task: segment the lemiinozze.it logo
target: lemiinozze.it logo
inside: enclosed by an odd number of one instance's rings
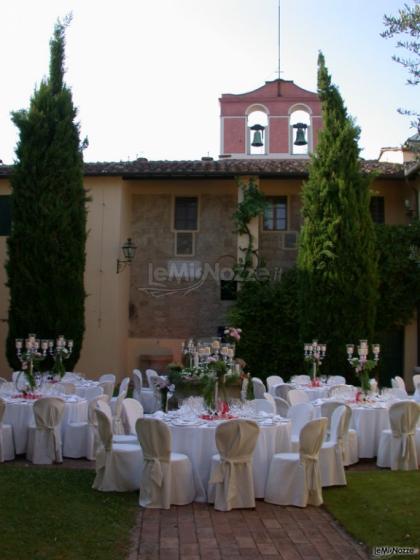
[[[390,556],[400,556],[407,555],[414,556],[419,555],[420,549],[412,547],[390,546],[376,546],[378,547],[373,547],[372,552],[372,557],[382,557],[382,558]]]

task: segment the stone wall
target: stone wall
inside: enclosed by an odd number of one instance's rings
[[[175,235],[173,228],[174,195],[168,194],[134,194],[132,202],[132,237],[138,247],[135,261],[131,267],[130,308],[130,337],[139,338],[157,337],[162,338],[178,338],[216,336],[218,326],[226,324],[226,312],[232,303],[220,299],[220,276],[234,265],[236,253],[236,236],[233,232],[232,215],[235,209],[236,199],[232,194],[200,193],[199,198],[199,231],[195,232],[195,255],[191,257],[175,257]],[[181,279],[170,275],[178,266],[178,277],[181,270]]]

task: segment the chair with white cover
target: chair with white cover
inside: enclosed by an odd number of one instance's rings
[[[287,416],[288,411],[290,407],[289,403],[285,400],[280,397],[274,397],[274,400],[276,408],[276,414],[284,418],[288,417]]]
[[[302,385],[310,384],[311,380],[310,376],[308,375],[302,374],[304,375],[296,375],[291,378],[291,382],[295,384]]]
[[[269,403],[271,408],[270,413],[275,414],[273,415],[277,414],[277,410],[276,405],[274,398],[270,393],[266,392],[264,394],[264,399]]]
[[[149,388],[153,389],[154,387],[154,386],[152,382],[153,377],[157,377],[158,375],[158,374],[155,370],[151,369],[146,369],[146,376]]]
[[[268,392],[274,396],[274,388],[275,386],[284,383],[283,378],[277,375],[271,375],[266,378],[267,390]]]
[[[328,391],[328,396],[330,397],[346,399],[352,400],[355,398],[356,388],[350,385],[339,385],[331,386]]]
[[[356,430],[349,428],[352,415],[352,411],[350,407],[339,401],[324,401],[321,406],[321,416],[326,417],[328,421],[327,434],[330,435],[331,418],[334,411],[341,406],[345,406],[347,411],[344,422],[344,466],[346,466],[357,463],[359,461],[358,452],[358,438]]]
[[[95,489],[101,491],[108,491],[127,492],[139,489],[140,484],[141,470],[143,455],[142,449],[138,443],[126,444],[117,443],[113,442],[112,424],[111,420],[107,414],[96,408],[98,429],[100,444],[96,454],[96,476],[92,486]]]
[[[290,407],[287,414],[287,418],[291,420],[291,445],[292,451],[297,451],[299,447],[299,443],[300,433],[303,427],[314,418],[315,414],[315,410],[313,405],[309,403],[299,403],[301,404],[294,405]]]
[[[420,407],[415,401],[401,401],[390,406],[389,411],[389,417],[391,429],[387,430],[383,430],[380,438],[377,459],[377,465],[380,467],[387,467],[393,470],[418,470],[418,461],[416,449],[416,426],[419,419],[420,411]]]
[[[254,398],[257,399],[263,399],[264,397],[264,393],[266,392],[266,388],[263,382],[260,378],[256,377],[251,377],[251,381],[253,385]]]
[[[241,387],[241,391],[240,396],[242,402],[245,402],[247,399],[247,394],[248,390],[249,380],[247,377],[244,377],[242,381]]]
[[[76,388],[74,383],[68,382],[60,382],[55,385],[55,388],[56,392],[61,393],[67,395],[74,395],[76,392]]]
[[[116,434],[113,429],[113,443],[125,444],[138,443],[137,435],[127,434]],[[96,408],[105,414],[109,419],[111,423],[112,428],[114,428],[114,418],[112,414],[111,408],[107,402],[103,400],[98,400]]]
[[[285,384],[278,385],[276,386],[274,391],[276,397],[280,397],[288,402],[287,395],[290,390],[294,389],[295,385],[288,383],[283,383]]]
[[[344,376],[338,375],[332,375],[328,377],[327,384],[330,385],[337,385],[341,384],[344,385],[346,384],[346,380]]]
[[[138,438],[143,450],[143,462],[140,483],[139,504],[146,508],[170,509],[170,505],[186,505],[193,501],[196,493],[192,465],[187,455],[171,452],[172,444],[171,432],[168,426],[160,420],[152,418],[139,418],[136,424],[136,430]]]
[[[15,458],[15,451],[13,437],[13,429],[11,425],[3,423],[3,419],[6,409],[6,402],[0,398],[0,462],[12,460]]]
[[[120,396],[124,391],[127,395],[130,379],[129,377],[125,377],[121,382],[119,386],[118,395],[115,397],[111,397],[111,399],[109,403],[111,407],[113,414],[115,414],[115,408],[118,397],[119,396]]]
[[[107,395],[100,395],[90,400],[88,406],[88,418],[87,422],[72,422],[67,425],[64,433],[63,442],[63,456],[71,458],[80,458],[84,457],[91,461],[95,460],[96,454],[96,450],[98,443],[96,409],[100,400],[107,404]]]
[[[280,505],[291,505],[302,507],[309,505],[319,506],[323,503],[319,459],[319,452],[325,437],[327,422],[326,418],[318,418],[307,423],[301,431],[299,442],[299,453],[279,453],[272,456],[266,487],[264,501]]]
[[[99,382],[99,386],[102,388],[104,396],[105,395],[107,395],[109,401],[110,401],[113,395],[113,394],[115,383],[109,380],[107,381],[103,381]]]
[[[255,408],[256,413],[276,414],[275,413],[275,405],[265,398],[260,398],[262,399],[255,399],[252,401]]]
[[[111,373],[107,373],[109,374],[103,374],[98,378],[99,383],[111,381],[115,386],[116,381],[116,377],[115,374]]]
[[[125,428],[125,433],[129,434],[136,435],[136,430],[135,426],[138,419],[143,418],[144,414],[143,408],[140,402],[133,398],[125,398],[122,403],[122,408],[121,417],[123,424]]]
[[[319,460],[321,475],[321,481],[322,487],[328,486],[343,485],[347,484],[344,467],[344,433],[346,426],[346,416],[348,413],[345,405],[341,405],[332,412],[331,421],[330,435],[329,439],[322,444],[319,455]]]
[[[416,388],[420,383],[420,374],[414,374],[412,380],[414,388]]]
[[[415,391],[413,396],[413,400],[418,403],[420,403],[420,380],[415,386]]]
[[[397,389],[399,389],[405,393],[406,396],[407,394],[404,378],[403,380],[403,378],[399,376],[395,376],[395,377],[391,379],[391,382],[392,388]]]
[[[143,386],[143,380],[141,371],[137,369],[133,369],[133,383],[134,387],[133,394],[133,398],[139,401],[143,408],[145,413],[153,413],[155,404],[155,397],[154,390],[151,388]]]
[[[34,464],[43,464],[62,463],[63,459],[62,450],[61,432],[60,425],[64,413],[65,401],[57,397],[44,397],[36,401],[33,405],[33,411],[35,422],[35,426],[28,426],[28,438],[26,458]]]
[[[214,504],[215,509],[221,511],[229,511],[234,508],[255,508],[255,500],[252,461],[252,457],[259,433],[259,426],[251,420],[238,419],[220,424],[216,429],[216,446],[219,452],[212,457],[210,478],[208,488],[208,501]]]
[[[304,391],[300,389],[293,389],[289,391],[287,395],[287,399],[291,406],[298,404],[303,403],[309,402],[309,398],[308,394]]]

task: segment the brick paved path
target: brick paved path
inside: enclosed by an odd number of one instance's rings
[[[170,510],[150,510],[140,509],[137,524],[132,534],[132,550],[127,560],[213,560],[224,559],[233,560],[245,558],[260,559],[305,560],[356,560],[365,559],[369,557],[363,548],[353,541],[337,524],[325,509],[312,507],[301,508],[274,506],[258,500],[256,510],[234,510],[230,512],[218,512],[206,504],[194,504],[181,507],[172,506]]]

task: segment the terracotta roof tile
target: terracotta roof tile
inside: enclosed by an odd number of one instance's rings
[[[121,162],[107,162],[85,163],[84,168],[84,176],[121,176],[125,178],[180,177],[217,177],[221,176],[230,177],[237,175],[249,175],[303,177],[308,175],[309,159],[241,159],[197,160],[151,161],[141,158],[135,161]],[[362,168],[365,172],[377,171],[380,177],[397,178],[404,178],[404,166],[400,164],[380,162],[376,160],[361,160]],[[14,166],[0,165],[0,177],[9,177]]]

